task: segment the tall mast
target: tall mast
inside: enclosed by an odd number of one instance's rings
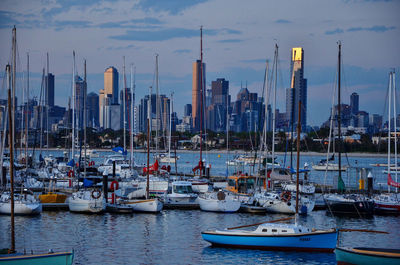
[[[124,153],[126,150],[126,134],[125,132],[126,128],[126,88],[127,90],[126,81],[125,64],[125,56],[123,56],[123,78],[124,82],[123,99],[123,147]]]
[[[76,84],[75,81],[75,51],[73,51],[73,73],[72,78],[73,76],[72,95],[72,130],[71,139],[72,146],[71,155],[71,159],[73,162],[73,169],[75,166],[74,158],[75,146],[75,99]]]
[[[203,175],[203,169],[202,150],[202,143],[203,131],[202,133],[203,125],[203,59],[202,40],[202,29],[203,27],[201,25],[200,30],[200,76],[200,162],[199,164],[201,165],[200,170],[200,177],[204,176]]]
[[[12,113],[12,109],[14,109],[14,99],[15,98],[11,99],[11,82],[15,82],[14,79],[11,81],[10,65],[6,66],[7,75],[8,83],[7,81],[8,87],[8,111],[9,129],[10,127],[9,134],[9,139],[10,161],[10,185],[11,207],[11,244],[10,253],[15,253],[15,233],[14,210],[14,151],[13,129],[14,127],[14,117]],[[15,26],[13,32],[14,34]],[[13,72],[15,69],[13,67]],[[15,73],[14,71],[13,77]]]
[[[87,130],[86,132],[87,126],[87,113],[86,106],[87,88],[87,81],[86,62],[86,58],[84,61],[84,84],[83,91],[84,89],[83,102],[83,112],[84,118],[83,116],[84,135],[84,175],[86,178],[86,157],[87,153],[86,142],[87,141],[86,136]]]
[[[297,133],[297,152],[296,171],[296,215],[295,213],[296,220],[297,222],[299,195],[299,172],[300,154],[300,142],[301,124],[301,101],[299,101],[298,105],[298,114]]]
[[[264,178],[265,176],[265,181],[267,181],[268,172],[267,171],[267,136],[266,138],[267,130],[267,121],[269,122],[268,112],[269,94],[268,89],[269,91],[268,82],[268,77],[269,65],[268,60],[266,60],[266,64],[264,80],[263,88],[265,95],[265,112],[264,127],[263,131],[264,137],[263,142],[265,154],[266,162],[265,167]],[[272,109],[273,112],[276,112],[274,111],[276,110]],[[274,142],[272,142],[272,145],[274,145]]]
[[[15,121],[15,103],[16,83],[16,48],[17,50],[16,41],[16,28],[15,25],[12,31],[12,58],[13,62],[12,67],[12,76],[11,74],[12,80],[12,88],[11,86],[12,92],[12,97],[11,99],[13,100],[12,105],[12,120]],[[15,125],[10,123],[11,128],[12,128],[11,132],[14,136],[15,134]],[[14,142],[9,143],[14,147]]]
[[[131,64],[130,72],[130,76],[131,86],[130,84],[131,89],[131,93],[130,112],[130,116],[131,114],[130,121],[130,165],[131,169],[132,169],[134,165],[133,162],[133,137],[134,115],[134,93],[135,85],[134,83],[132,71],[133,65]]]
[[[149,176],[150,152],[150,135],[151,131],[150,130],[151,112],[151,98],[152,88],[150,85],[149,93],[150,91],[150,96],[149,100],[150,104],[148,104],[148,108],[147,127],[147,176],[146,195],[146,199],[150,198],[149,197]]]
[[[388,167],[387,172],[388,170],[388,176],[392,175],[391,174],[391,153],[390,155],[391,149],[391,109],[392,85],[392,81],[393,79],[392,72],[390,72],[389,75],[388,99],[389,103],[388,110],[388,150],[387,161]],[[388,192],[390,192],[390,185],[388,185]]]
[[[226,148],[227,152],[226,169],[226,178],[228,178],[229,174],[229,139],[229,103],[228,105],[229,97],[229,91],[227,91],[226,102]]]
[[[43,126],[44,128],[43,121],[43,108],[45,99],[42,98],[44,97],[41,97],[39,102],[40,106],[40,155],[42,154],[43,144]],[[45,89],[45,68],[43,68],[42,78],[41,95]]]
[[[168,150],[169,153],[168,154],[169,158],[168,161],[168,165],[170,165],[171,155],[171,144],[172,128],[172,112],[170,108],[169,123],[169,133]],[[173,93],[171,93],[171,105],[174,103],[172,103],[173,101]],[[176,158],[175,156],[175,160],[176,162]]]
[[[341,43],[339,40],[338,64],[338,161],[339,177],[339,181],[341,178]]]
[[[394,151],[395,159],[394,163],[396,168],[397,169],[399,165],[398,166],[397,159],[397,122],[396,103],[396,88],[395,83],[396,85],[395,79],[396,81],[395,74],[395,70],[393,70],[392,75],[392,79],[393,79],[392,83],[393,89],[393,105],[394,129],[394,136],[395,134],[394,141]],[[398,171],[399,170],[395,170],[395,180],[397,183],[397,177]],[[398,188],[396,186],[396,192],[398,192]]]
[[[46,93],[45,97],[46,105],[46,152],[48,156],[49,142],[49,55],[47,52],[47,69],[46,88]]]
[[[274,171],[274,167],[275,149],[275,127],[276,119],[275,115],[276,101],[277,79],[277,74],[278,54],[278,46],[279,45],[275,44],[275,55],[274,62],[275,66],[274,81],[273,100],[273,104],[272,123],[272,132],[273,130],[272,137],[272,172]]]
[[[160,123],[159,119],[161,118],[160,115],[160,105],[159,90],[159,86],[158,67],[158,54],[156,54],[156,157],[158,157],[158,141],[159,143],[158,135],[159,131]]]
[[[28,167],[28,146],[29,140],[28,133],[29,109],[29,68],[29,53],[27,53],[27,84],[26,98],[27,100],[25,120],[25,160],[26,170]]]

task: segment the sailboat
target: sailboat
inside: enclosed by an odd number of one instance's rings
[[[356,194],[325,194],[324,197],[325,202],[330,213],[334,215],[346,215],[365,216],[369,216],[373,214],[374,208],[374,201],[362,195]],[[339,41],[338,46],[338,123],[338,142],[339,140],[338,149],[338,190],[343,192],[344,188],[344,184],[343,180],[341,176],[341,113],[341,95],[340,97],[341,89],[341,44]]]
[[[337,229],[320,230],[308,228],[297,223],[297,218],[299,211],[299,197],[297,197],[296,202],[295,224],[277,224],[276,221],[286,221],[293,218],[287,218],[275,221],[241,226],[219,230],[208,231],[202,232],[203,239],[209,242],[214,246],[241,248],[269,250],[300,251],[333,252],[336,246],[338,231]],[[297,169],[296,173],[297,177],[297,194],[299,191],[299,167],[300,145],[300,137],[297,137]],[[298,134],[300,136],[301,126],[300,122],[301,118],[301,101],[299,101],[299,116],[297,128]],[[252,226],[258,226],[255,230],[251,231],[242,229],[239,229]]]
[[[397,176],[399,171],[397,165],[398,165],[397,156],[397,142],[396,131],[397,127],[396,120],[396,100],[395,77],[395,71],[389,73],[389,89],[388,93],[389,97],[388,118],[388,138],[387,142],[388,144],[387,169],[385,173],[387,177],[388,192],[386,193],[380,194],[374,197],[375,207],[376,212],[380,214],[400,214],[400,196],[398,193],[398,188],[400,188],[400,183],[396,181],[398,181]],[[391,123],[392,118],[391,115],[391,106],[393,103],[394,131],[395,159],[394,164],[395,168],[391,164]],[[391,193],[391,187],[395,187],[396,191]],[[392,177],[392,173],[394,173],[395,180]]]
[[[264,185],[263,189],[255,193],[252,202],[265,208],[267,212],[278,213],[292,214],[296,213],[296,201],[300,205],[299,209],[301,214],[308,214],[313,210],[315,203],[314,195],[315,187],[311,184],[305,183],[305,180],[301,181],[298,191],[296,191],[297,184],[292,181],[292,174],[297,173],[308,174],[308,170],[302,169],[299,173],[294,170],[280,167],[275,167],[275,163],[272,163],[270,170],[267,166],[267,160],[265,164],[265,169],[259,171],[265,184]],[[275,51],[273,67],[273,71],[274,75],[273,79],[274,83],[273,92],[272,108],[275,109],[276,103],[277,88],[278,56],[278,45],[275,45]],[[273,111],[272,116],[272,158],[275,158],[275,111]],[[267,61],[265,79],[264,84],[269,84],[266,80],[268,76],[268,63]],[[264,128],[264,136],[266,132],[266,125],[267,121],[265,121]],[[267,190],[266,184],[268,180],[268,188],[272,188],[272,190]],[[283,188],[279,190],[275,187],[279,185]],[[293,86],[294,78],[292,75],[292,88]],[[268,93],[266,89],[266,99],[268,99]],[[295,58],[295,51],[293,54],[293,58]],[[268,105],[268,100],[266,100],[266,105]]]
[[[14,195],[14,149],[13,142],[14,135],[12,128],[9,134],[10,152],[10,179],[11,221],[11,247],[7,251],[7,253],[0,253],[0,264],[17,264],[21,265],[30,264],[40,264],[69,265],[73,263],[74,253],[72,252],[62,252],[42,254],[28,254],[28,255],[16,252],[15,243],[15,220],[14,216],[15,212]],[[8,93],[8,113],[9,127],[13,128],[14,122],[14,115],[12,115],[14,101],[11,96],[11,89],[9,86]],[[16,59],[16,29],[14,26],[13,31],[13,76],[13,90],[15,90],[15,76],[16,71],[15,67]],[[11,80],[10,75],[10,66],[7,64],[8,74],[8,80]]]
[[[149,95],[149,99],[150,103],[148,104],[147,130],[147,156],[146,179],[146,186],[145,199],[129,199],[119,200],[120,203],[127,206],[132,207],[133,211],[138,212],[159,213],[163,208],[163,203],[157,198],[150,198],[150,164],[149,166],[150,160],[150,141],[151,133],[150,135],[151,112],[151,88],[150,86]],[[158,55],[156,55],[156,71],[158,72]],[[158,73],[157,77],[158,80]]]

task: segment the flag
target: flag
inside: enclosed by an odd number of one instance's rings
[[[391,179],[391,174],[388,174],[388,179],[387,184],[390,186],[397,187],[395,188],[400,188],[400,183],[393,181],[392,177]]]
[[[93,181],[89,180],[85,178],[83,181],[83,183],[85,188],[90,187],[94,186],[93,185]]]
[[[68,166],[72,166],[71,167],[75,165],[74,159],[70,160],[67,164]]]

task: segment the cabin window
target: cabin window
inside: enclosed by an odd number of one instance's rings
[[[262,229],[262,232],[268,232],[268,229]]]
[[[234,179],[229,179],[228,182],[228,186],[233,187],[237,186],[236,185],[236,183]]]
[[[302,232],[301,228],[300,230],[299,228],[299,232]]]
[[[282,230],[282,232],[287,232],[287,230]]]
[[[277,232],[277,229],[272,229],[272,232]]]
[[[176,185],[178,186],[173,186],[173,188],[174,192],[180,194],[184,194],[193,193],[192,188],[191,186],[185,185]]]

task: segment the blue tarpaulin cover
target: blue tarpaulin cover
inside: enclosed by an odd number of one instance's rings
[[[90,187],[92,187],[94,183],[92,183],[94,182],[85,178],[83,181],[84,186],[85,188]]]

